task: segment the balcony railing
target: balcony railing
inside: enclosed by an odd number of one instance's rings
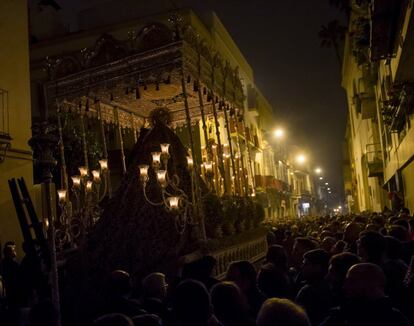
[[[383,159],[382,154],[381,147],[380,143],[373,143],[371,144],[367,144],[366,147],[366,159],[368,171],[368,176],[371,177],[381,176],[383,172]]]
[[[239,244],[235,246],[213,253],[214,258],[218,261],[215,269],[215,273],[216,278],[220,279],[224,278],[226,272],[230,263],[234,261],[243,260],[247,260],[254,263],[264,258],[266,254],[267,250],[267,244],[266,237],[261,237],[261,238],[248,242]]]

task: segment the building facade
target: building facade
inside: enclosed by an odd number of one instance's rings
[[[33,163],[31,150],[28,144],[31,134],[31,112],[29,66],[29,43],[27,2],[23,0],[14,1],[6,0],[0,2],[0,19],[1,23],[0,34],[0,40],[2,47],[0,54],[0,244],[3,245],[7,241],[14,241],[19,244],[22,239],[20,228],[9,189],[8,180],[12,178],[24,178],[34,201],[39,198],[38,192],[34,191],[33,182]],[[21,246],[16,247],[21,253]]]
[[[414,32],[413,3],[404,1],[363,1],[354,4],[345,46],[342,84],[348,94],[349,119],[348,144],[350,149],[352,179],[356,187],[353,193],[353,202],[359,201],[357,210],[383,211],[384,205],[397,211],[404,206],[413,210],[414,132],[412,128],[414,100],[413,92],[414,68],[412,60],[407,59],[413,55]]]

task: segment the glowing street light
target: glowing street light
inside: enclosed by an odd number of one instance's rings
[[[325,185],[328,186],[329,184],[330,183],[326,182]]]
[[[299,154],[296,158],[297,163],[302,164],[306,161],[306,158],[303,154]]]
[[[319,176],[319,180],[323,180],[323,179],[322,175],[320,178]]]
[[[283,129],[279,128],[277,128],[273,133],[275,138],[277,139],[281,139],[283,138],[285,133]]]
[[[320,174],[322,171],[322,169],[318,167],[318,168],[315,169],[315,173],[318,174]]]

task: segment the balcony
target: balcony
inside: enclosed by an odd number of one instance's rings
[[[403,14],[405,13],[407,1],[399,0],[382,0],[378,1],[375,1],[375,7],[374,5],[371,20],[371,40],[370,44],[371,56],[371,60],[376,61],[394,56],[398,45],[399,35],[401,31],[403,19]]]
[[[360,111],[363,119],[368,119],[375,118],[376,114],[376,104],[374,86],[376,79],[377,71],[369,64],[365,64],[362,68],[362,78],[359,79],[358,84],[358,94],[360,105]]]
[[[378,177],[382,175],[383,173],[383,162],[382,153],[380,145],[380,143],[374,143],[372,144],[367,144],[366,147],[366,157],[367,167],[368,177]]]

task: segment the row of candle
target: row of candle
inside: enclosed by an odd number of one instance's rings
[[[156,174],[157,181],[163,190],[168,186],[167,173],[167,167],[169,156],[169,152],[170,144],[166,143],[162,143],[160,146],[161,151],[151,152],[152,160],[152,167]],[[142,164],[138,166],[139,172],[140,180],[143,186],[145,192],[145,186],[149,179],[148,173],[150,165],[146,164]],[[177,211],[180,206],[181,196],[170,196],[166,198],[166,203],[171,211]],[[187,157],[187,163],[190,170],[193,166],[193,160],[191,157]],[[164,163],[164,170],[159,168],[163,165],[160,163]]]
[[[86,192],[93,192],[93,181],[98,185],[101,181],[101,170],[103,172],[108,171],[108,159],[99,160],[100,170],[92,170],[91,173],[94,181],[87,180],[89,172],[87,167],[83,166],[79,167],[79,171],[80,175],[71,176],[73,188],[77,190],[81,187],[81,183],[86,181],[85,188]],[[68,190],[64,189],[57,190],[58,198],[60,203],[64,203],[67,198],[67,191]]]

